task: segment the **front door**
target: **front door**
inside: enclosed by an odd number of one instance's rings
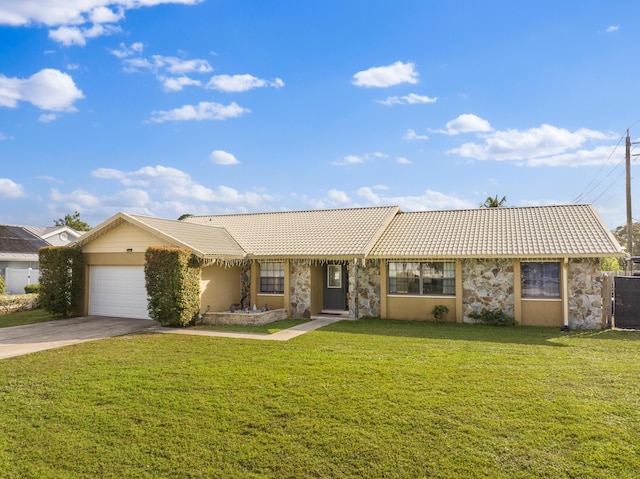
[[[323,284],[323,310],[347,310],[347,301],[348,281],[346,264],[325,264],[323,268],[324,277]]]

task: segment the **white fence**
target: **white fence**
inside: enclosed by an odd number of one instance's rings
[[[39,270],[30,268],[26,269],[9,268],[5,268],[6,294],[23,294],[25,293],[24,289],[25,285],[38,283],[40,274]]]

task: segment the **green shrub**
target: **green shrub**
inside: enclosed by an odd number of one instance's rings
[[[4,278],[1,274],[0,277],[0,295],[4,295],[6,292],[6,283]]]
[[[514,317],[509,315],[501,310],[484,310],[478,313],[474,311],[471,312],[467,315],[471,318],[482,324],[502,326],[514,326],[517,324]]]
[[[445,317],[449,312],[449,308],[445,305],[435,305],[432,309],[431,313],[437,322],[443,321]]]
[[[24,289],[26,294],[35,294],[39,293],[40,289],[40,284],[36,284],[38,283],[34,284],[25,285]]]
[[[148,308],[150,317],[164,326],[185,327],[195,319],[199,313],[200,305],[200,265],[189,249],[166,247],[149,247],[145,254],[145,277],[148,300]]]
[[[40,274],[40,290],[39,295],[42,308],[54,315],[61,317],[70,317],[77,313],[78,302],[82,294],[84,270],[82,252],[79,248],[52,247],[44,247],[39,250]]]

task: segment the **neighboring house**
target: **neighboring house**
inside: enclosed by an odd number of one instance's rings
[[[39,265],[38,250],[45,246],[63,246],[80,237],[81,233],[65,226],[41,227],[10,225],[0,225],[0,273],[6,280],[6,294],[23,294],[25,285],[39,283]]]
[[[149,246],[172,246],[188,248],[204,262],[201,274],[201,310],[224,311],[236,303],[286,309],[290,317],[304,317],[326,312],[357,318],[364,316],[432,321],[431,308],[440,304],[449,307],[448,321],[471,322],[470,313],[498,309],[514,316],[520,324],[594,329],[601,325],[602,309],[599,257],[624,255],[622,249],[591,205],[565,205],[559,206],[413,212],[401,212],[398,207],[382,207],[187,217],[183,222],[118,213],[73,243],[83,249],[87,274],[83,314],[112,316],[148,317],[144,272],[144,253]]]

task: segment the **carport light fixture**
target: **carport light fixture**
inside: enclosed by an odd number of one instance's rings
[[[128,248],[127,247],[126,252],[130,253],[134,251],[133,250],[132,248]]]

